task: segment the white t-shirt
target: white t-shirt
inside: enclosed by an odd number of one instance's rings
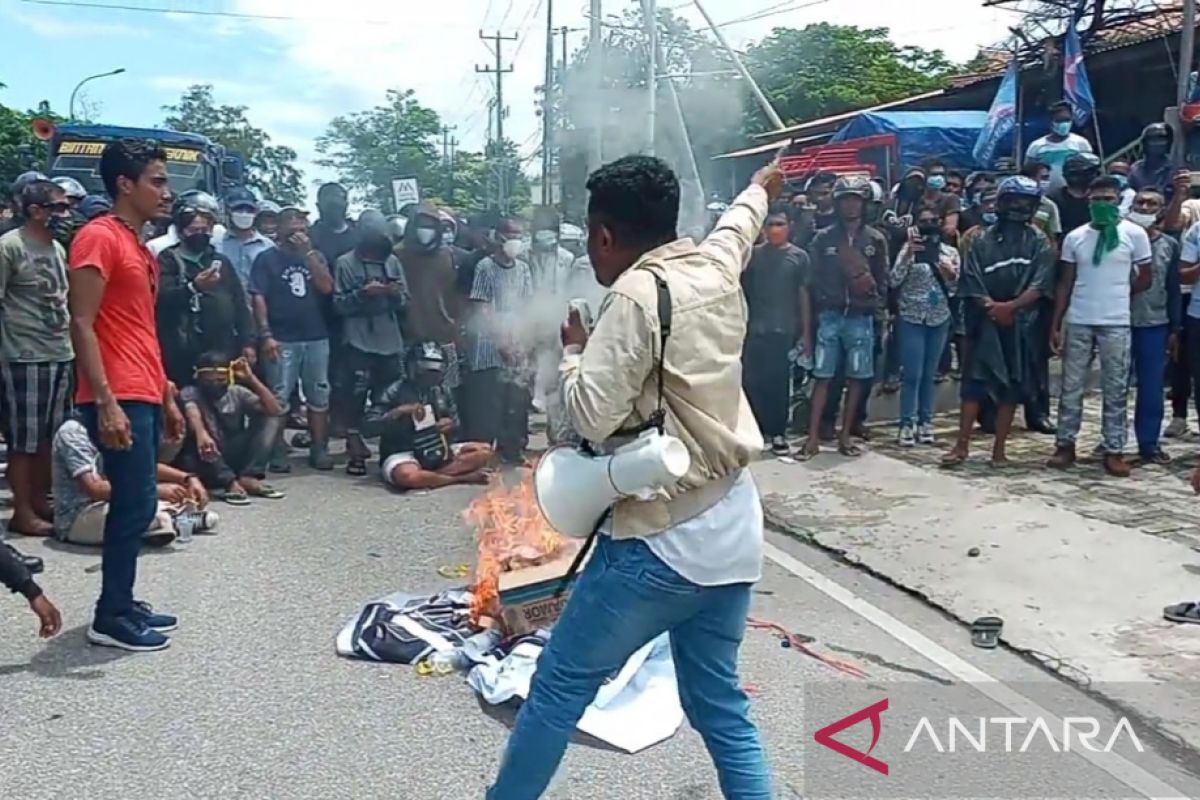
[[[1151,244],[1145,229],[1126,220],[1120,220],[1117,230],[1119,242],[1117,247],[1103,256],[1100,264],[1092,263],[1100,232],[1089,224],[1075,229],[1064,238],[1061,259],[1076,266],[1076,277],[1066,317],[1067,324],[1089,325],[1130,326],[1131,277],[1136,265],[1150,262],[1152,258]]]
[[[1196,222],[1188,226],[1181,239],[1181,251],[1180,260],[1181,264],[1193,264],[1200,263],[1200,222]],[[1191,291],[1187,309],[1187,316],[1200,319],[1200,292]],[[1193,289],[1192,285],[1184,284],[1183,289],[1188,290]],[[1197,202],[1200,206],[1200,201],[1190,201],[1185,201],[1185,209],[1188,203]]]
[[[1076,153],[1093,153],[1093,148],[1088,140],[1077,134],[1072,133],[1060,141],[1054,141],[1048,136],[1044,136],[1032,142],[1027,149],[1025,161],[1033,160],[1046,164],[1051,170],[1049,191],[1053,192],[1064,186],[1063,167],[1068,157]]]

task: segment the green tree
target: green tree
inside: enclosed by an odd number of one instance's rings
[[[863,28],[819,23],[801,29],[777,28],[762,41],[748,48],[746,55],[747,66],[784,122],[795,122],[887,102],[922,92],[943,88],[950,76],[960,70],[939,50],[928,51],[915,47],[901,47],[889,40],[887,28]],[[751,134],[772,128],[757,105],[747,104],[746,128]]]
[[[187,88],[177,104],[162,107],[166,117],[163,123],[168,129],[204,135],[244,158],[247,170],[247,183],[267,199],[284,204],[301,202],[305,195],[302,172],[296,165],[297,153],[290,147],[271,144],[271,137],[264,130],[253,125],[247,118],[247,106],[217,105],[214,99],[213,86],[206,84],[196,84]]]
[[[34,117],[42,117],[55,122],[61,121],[62,117],[53,112],[46,101],[42,101],[37,109],[23,112],[0,104],[0,184],[8,184],[22,172],[32,169],[46,170],[47,150],[46,143],[34,138],[31,124]],[[6,88],[1,82],[0,89]]]
[[[317,163],[336,172],[338,178],[358,200],[380,208],[391,208],[391,181],[398,177],[416,177],[425,195],[431,194],[441,185],[442,163],[440,148],[441,121],[436,112],[420,104],[412,90],[391,89],[387,92],[385,102],[371,109],[336,117],[330,122],[326,132],[317,139],[316,148],[322,156]]]

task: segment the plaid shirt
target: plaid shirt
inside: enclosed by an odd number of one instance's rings
[[[497,368],[522,372],[520,357],[506,357],[500,350],[502,343],[509,343],[513,350],[520,350],[520,316],[524,305],[533,295],[532,275],[529,264],[519,259],[510,267],[501,266],[490,257],[485,257],[477,266],[469,299],[483,305],[482,312],[474,314],[468,327],[466,361],[468,369],[475,371]]]

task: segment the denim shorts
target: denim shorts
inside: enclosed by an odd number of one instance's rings
[[[317,412],[328,412],[330,401],[330,388],[329,375],[330,347],[327,339],[302,342],[280,342],[280,359],[276,362],[268,362],[269,369],[268,374],[272,389],[278,401],[287,413],[289,399],[299,383],[308,409]]]
[[[844,363],[846,378],[854,380],[871,380],[874,375],[874,317],[864,312],[845,315],[837,311],[821,311],[818,317],[813,374],[815,378],[825,380],[833,378]]]

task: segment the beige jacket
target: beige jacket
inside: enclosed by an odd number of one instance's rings
[[[616,432],[645,422],[658,406],[657,365],[661,355],[655,272],[666,280],[672,300],[671,332],[666,344],[664,395],[667,433],[682,439],[691,454],[691,468],[681,481],[658,500],[622,499],[614,508],[612,531],[617,539],[655,534],[704,512],[725,495],[739,471],[762,449],[763,439],[741,388],[741,355],[748,317],[739,281],[767,213],[768,197],[760,186],[751,186],[737,198],[704,242],[681,239],[647,253],[617,279],[601,307],[585,349],[567,348],[560,366],[563,402],[577,432],[591,442],[604,443]]]

